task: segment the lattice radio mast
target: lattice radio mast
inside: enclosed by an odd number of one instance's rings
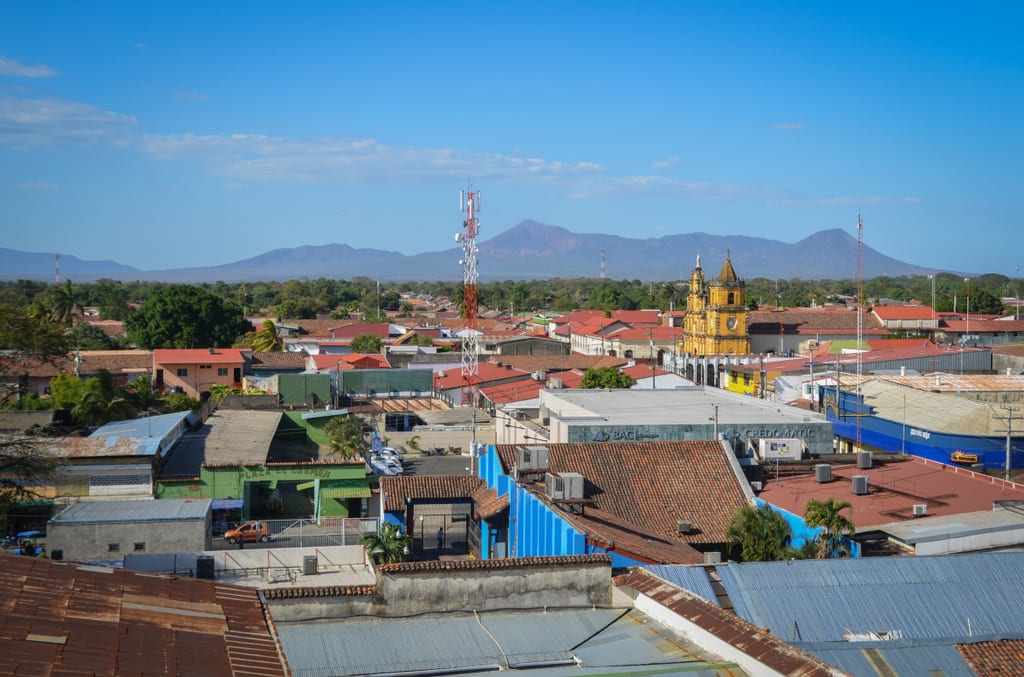
[[[59,263],[60,259],[60,254],[55,252],[55,280],[56,284],[60,285],[60,267]]]
[[[472,191],[470,185],[468,190],[460,191],[460,211],[466,214],[463,224],[464,232],[456,234],[456,241],[461,243],[463,248],[463,257],[460,263],[463,269],[464,287],[462,313],[465,322],[461,344],[462,356],[463,406],[477,406],[479,374],[478,369],[480,349],[480,339],[478,327],[478,310],[477,287],[478,281],[477,258],[478,249],[475,241],[480,228],[477,213],[480,208],[480,193]]]

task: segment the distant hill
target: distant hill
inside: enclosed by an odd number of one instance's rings
[[[489,239],[478,242],[480,281],[554,278],[599,277],[604,250],[606,278],[658,281],[687,279],[699,255],[708,274],[716,275],[728,252],[740,278],[799,279],[854,279],[857,274],[857,240],[842,229],[820,231],[793,244],[762,238],[691,233],[643,239],[600,234],[576,234],[559,227],[527,220]],[[354,248],[341,244],[276,249],[251,258],[212,267],[143,271],[111,261],[87,261],[61,254],[61,276],[83,282],[100,278],[196,283],[328,278],[347,279],[361,276],[390,281],[417,280],[461,280],[461,247],[409,256],[393,251]],[[0,279],[54,279],[54,255],[0,249]],[[863,277],[931,274],[939,271],[903,262],[863,246]]]
[[[39,253],[0,248],[0,279],[12,280],[17,279],[30,279],[55,280],[57,269],[54,253]],[[98,261],[84,260],[74,256],[61,253],[59,261],[60,278],[81,281],[90,281],[102,278],[119,279],[137,279],[138,269],[109,260]]]

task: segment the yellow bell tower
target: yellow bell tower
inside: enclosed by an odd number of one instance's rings
[[[726,354],[750,354],[750,339],[748,331],[748,313],[745,296],[745,283],[737,277],[732,265],[729,252],[717,279],[706,281],[698,255],[697,265],[691,276],[684,327],[683,351],[695,355]]]

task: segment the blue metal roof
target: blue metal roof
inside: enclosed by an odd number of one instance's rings
[[[477,615],[452,613],[408,618],[354,618],[336,621],[276,623],[281,644],[293,674],[306,677],[436,672],[474,673],[501,669],[528,669],[531,676],[623,673],[624,668],[635,667],[662,675],[685,674],[691,677],[717,675],[719,666],[736,667],[711,657],[701,657],[702,650],[669,635],[634,612],[623,609],[574,609],[568,610],[488,612]]]
[[[188,411],[182,411],[134,419],[111,422],[100,427],[89,436],[93,438],[107,438],[106,447],[114,447],[122,438],[128,438],[136,442],[138,450],[135,455],[156,455],[166,437],[177,429],[184,420],[195,421],[195,415]]]
[[[643,568],[667,582],[694,593],[712,604],[718,605],[717,597],[714,592],[706,570],[699,566],[673,565],[648,565]]]
[[[1024,588],[1018,584],[1024,577],[1024,552],[911,557],[896,557],[733,564],[716,568],[737,614],[759,627],[768,627],[775,636],[799,643],[842,642],[846,633],[897,631],[903,640],[942,640],[969,641],[970,636],[999,634],[1024,637]]]

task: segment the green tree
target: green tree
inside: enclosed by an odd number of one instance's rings
[[[275,323],[269,319],[264,319],[260,329],[256,331],[253,338],[252,347],[255,352],[269,352],[282,351],[284,348],[284,339],[278,335]]]
[[[377,564],[390,564],[404,561],[408,555],[411,548],[412,537],[403,534],[397,525],[387,523],[383,523],[376,533],[367,534],[360,538],[358,543],[364,546]]]
[[[76,375],[64,373],[50,379],[50,397],[55,409],[71,410],[80,402],[85,391],[84,383]]]
[[[372,334],[363,334],[354,338],[351,343],[351,348],[354,353],[367,354],[380,353],[383,343],[382,339]]]
[[[164,407],[168,413],[183,411],[195,411],[199,409],[200,404],[199,400],[191,397],[184,393],[176,392],[171,392],[166,395],[164,399]]]
[[[790,545],[792,534],[791,529],[783,516],[765,503],[758,506],[745,506],[735,510],[725,532],[727,540],[733,549],[739,548],[742,561],[773,561],[785,559],[796,555]]]
[[[78,350],[109,350],[114,349],[118,344],[99,327],[86,323],[77,323],[69,331],[69,341]]]
[[[76,313],[82,311],[84,296],[80,290],[74,288],[70,279],[66,279],[64,283],[50,288],[45,295],[45,302],[50,312],[50,317],[53,321],[65,326],[70,326]]]
[[[140,375],[128,383],[125,393],[126,398],[137,413],[156,414],[164,412],[164,400],[161,392],[155,389],[149,376],[145,375]]]
[[[351,415],[334,416],[325,426],[324,431],[328,438],[329,445],[333,455],[348,460],[364,455],[367,447],[363,437],[362,426],[358,418]]]
[[[632,377],[612,367],[589,368],[585,373],[579,385],[583,389],[594,389],[599,388],[616,389],[629,388],[636,384],[636,380]]]
[[[433,340],[431,337],[424,334],[414,334],[409,341],[409,345],[425,347],[433,346]]]
[[[196,286],[186,285],[171,285],[156,292],[137,310],[129,314],[125,321],[126,330],[132,343],[146,349],[171,347],[176,348],[201,348],[227,346],[233,345],[239,337],[251,330],[251,325],[244,317],[241,309],[236,303],[213,295]]]
[[[811,499],[805,504],[804,515],[805,524],[810,527],[820,527],[822,531],[818,538],[818,549],[817,558],[821,559],[849,555],[849,549],[845,536],[853,537],[855,533],[855,525],[851,519],[842,514],[844,510],[852,508],[852,504],[847,501],[840,501],[833,497],[823,501],[816,499]]]
[[[41,317],[35,316],[29,308],[13,306],[9,304],[0,304],[0,351],[4,351],[4,359],[0,361],[0,376],[5,381],[20,381],[23,376],[27,379],[27,365],[38,363],[57,365],[65,358],[70,350],[69,340],[64,327]],[[5,405],[12,400],[20,399],[27,391],[26,387],[19,386],[14,388],[0,387],[0,404]]]

